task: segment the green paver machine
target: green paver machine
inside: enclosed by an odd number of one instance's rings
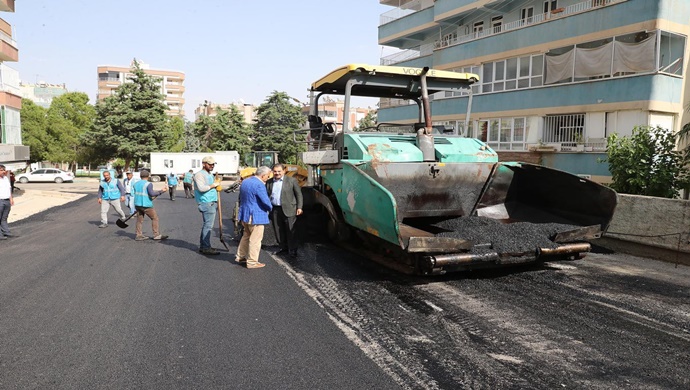
[[[366,253],[369,258],[406,273],[435,274],[468,269],[567,258],[578,258],[591,249],[587,239],[599,237],[611,220],[617,201],[617,194],[611,189],[568,173],[533,164],[514,162],[499,162],[497,153],[480,140],[461,136],[432,124],[429,95],[439,92],[468,93],[470,97],[467,111],[469,120],[471,97],[470,85],[479,80],[477,75],[429,69],[353,64],[335,70],[313,84],[309,128],[295,132],[305,134],[308,151],[301,154],[301,160],[308,168],[308,180],[302,191],[326,210],[329,236],[334,240]],[[338,95],[344,98],[344,113],[349,112],[352,96],[407,100],[417,104],[405,106],[405,110],[417,108],[417,122],[411,124],[412,131],[405,133],[400,125],[394,132],[383,132],[381,124],[371,131],[348,132],[347,114],[342,124],[325,123],[318,117],[319,99],[325,95]],[[550,226],[548,233],[540,232],[547,241],[534,246],[506,245],[513,241],[521,245],[535,237],[521,237],[521,230],[534,232],[533,225]],[[501,222],[490,226],[485,235],[466,223],[475,220]],[[502,233],[500,226],[518,227]],[[515,223],[530,224],[523,228]]]

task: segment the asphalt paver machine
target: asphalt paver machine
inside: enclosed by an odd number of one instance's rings
[[[312,84],[309,127],[296,132],[306,137],[307,149],[299,158],[307,167],[307,179],[302,191],[323,208],[328,219],[328,235],[335,241],[364,253],[370,258],[405,273],[434,274],[477,268],[502,266],[550,260],[580,258],[592,249],[588,240],[599,237],[609,225],[617,202],[617,194],[609,188],[569,173],[537,165],[518,162],[499,162],[497,153],[485,143],[433,124],[429,96],[436,93],[469,94],[467,114],[469,120],[471,100],[471,84],[479,80],[478,75],[420,68],[352,64],[337,69]],[[318,116],[320,99],[328,94],[344,98],[344,112],[349,112],[352,97],[359,96],[411,102],[397,107],[416,119],[406,127],[399,123],[385,131],[382,123],[366,131],[348,132],[347,114],[342,124],[325,123]]]

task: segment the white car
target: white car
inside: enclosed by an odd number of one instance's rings
[[[16,181],[21,183],[36,182],[53,182],[57,183],[68,182],[73,182],[74,178],[73,173],[54,168],[46,168],[44,169],[38,169],[31,172],[26,173],[22,174],[16,176]]]

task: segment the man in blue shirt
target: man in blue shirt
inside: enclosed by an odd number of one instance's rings
[[[246,263],[246,267],[251,269],[264,267],[265,264],[258,262],[264,230],[264,225],[269,224],[268,214],[272,209],[271,201],[266,190],[265,184],[269,177],[271,169],[265,166],[260,166],[253,176],[243,180],[239,195],[239,209],[238,218],[242,223],[244,230],[239,246],[235,261],[241,263]]]
[[[119,215],[121,219],[125,219],[125,215],[119,203],[125,200],[125,189],[121,182],[116,179],[112,179],[110,171],[103,171],[103,181],[100,182],[98,193],[98,202],[101,207],[101,224],[98,228],[106,228],[108,225],[108,212],[111,205]]]
[[[220,186],[220,182],[215,180],[213,174],[211,173],[215,166],[215,159],[211,156],[207,156],[202,159],[202,169],[194,175],[195,197],[197,201],[199,210],[202,214],[203,222],[200,237],[200,246],[199,250],[202,254],[209,255],[218,255],[220,252],[211,246],[210,239],[214,224],[217,209],[218,193],[216,187]]]
[[[193,190],[193,170],[190,169],[187,173],[184,174],[183,183],[183,185],[185,193],[185,198],[192,198],[194,197]]]
[[[167,177],[167,182],[169,190],[170,200],[173,201],[175,200],[175,191],[178,184],[178,179],[176,175],[172,172],[170,172],[170,173]]]
[[[166,235],[161,235],[159,231],[159,219],[153,205],[153,199],[158,196],[166,192],[166,190],[154,191],[153,186],[148,180],[150,173],[146,170],[142,170],[140,174],[141,179],[133,184],[134,198],[134,204],[137,212],[136,233],[135,241],[142,241],[149,238],[143,235],[142,228],[144,216],[148,216],[152,222],[153,240],[163,240],[169,237]]]

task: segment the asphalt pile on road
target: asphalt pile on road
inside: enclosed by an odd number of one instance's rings
[[[555,248],[559,246],[550,239],[558,233],[575,229],[579,226],[564,224],[552,223],[538,224],[526,222],[504,223],[494,219],[472,216],[450,219],[435,224],[433,226],[446,230],[435,235],[441,237],[449,237],[467,240],[473,242],[475,246],[471,251],[480,253],[489,250],[501,253],[523,253],[534,252],[536,248]]]

